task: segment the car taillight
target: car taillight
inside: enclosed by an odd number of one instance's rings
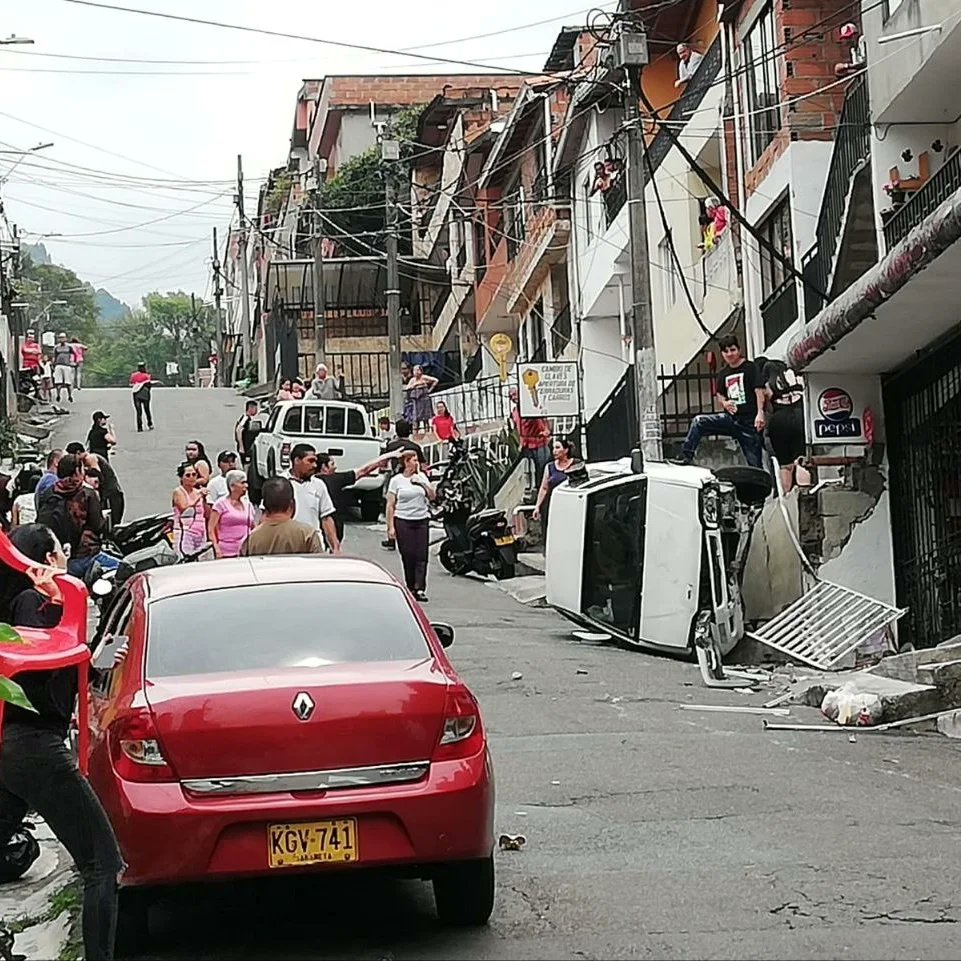
[[[163,755],[154,719],[148,711],[143,710],[118,718],[109,729],[110,751],[115,771],[122,779],[137,782],[163,782],[176,781],[177,777]]]
[[[289,466],[290,461],[291,445],[290,443],[283,443],[281,447],[281,460],[282,466]]]
[[[464,686],[456,686],[448,692],[441,735],[433,757],[435,761],[458,759],[474,755],[481,749],[484,739],[483,727],[478,704],[472,694]]]

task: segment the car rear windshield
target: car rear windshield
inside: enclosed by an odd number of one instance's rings
[[[225,588],[160,599],[150,603],[146,674],[152,678],[256,670],[315,668],[337,663],[418,660],[432,655],[426,639],[401,589],[392,585],[348,582],[303,582],[292,584],[265,584]]]

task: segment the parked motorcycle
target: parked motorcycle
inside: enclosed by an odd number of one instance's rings
[[[477,510],[469,483],[469,453],[462,441],[451,441],[450,458],[438,483],[438,515],[443,522],[446,538],[440,545],[439,558],[443,567],[453,575],[463,575],[473,572],[483,575],[492,574],[499,580],[513,578],[516,570],[517,551],[515,539],[505,511],[497,509],[483,509]]]

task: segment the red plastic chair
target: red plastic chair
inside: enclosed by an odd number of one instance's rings
[[[87,643],[87,590],[79,580],[64,573],[57,576],[56,580],[63,596],[63,615],[58,626],[51,629],[22,628],[15,625],[25,644],[0,644],[0,675],[16,679],[17,675],[30,671],[45,671],[77,666],[79,686],[78,709],[78,761],[81,772],[87,774],[89,733],[89,693],[88,689],[90,653]],[[18,552],[4,532],[0,532],[0,562],[16,571],[23,573],[38,565]],[[2,748],[2,725],[4,704],[0,701],[0,748]]]

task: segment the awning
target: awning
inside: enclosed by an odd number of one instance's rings
[[[957,191],[899,242],[887,255],[812,319],[789,343],[786,360],[798,372],[816,364],[816,369],[861,371],[878,373],[893,369],[915,350],[920,349],[961,321],[961,303],[958,280],[961,270],[961,190]],[[844,340],[844,360],[839,347]],[[914,279],[926,271],[924,279]],[[918,297],[909,296],[916,289]]]
[[[382,257],[329,258],[323,261],[323,270],[327,309],[340,310],[386,309],[386,263]],[[276,306],[297,311],[313,309],[313,261],[308,259],[272,260],[268,266],[265,288],[265,309],[272,309]],[[411,304],[414,281],[419,279],[436,280],[439,273],[446,276],[445,268],[405,260],[400,263],[401,304]]]

